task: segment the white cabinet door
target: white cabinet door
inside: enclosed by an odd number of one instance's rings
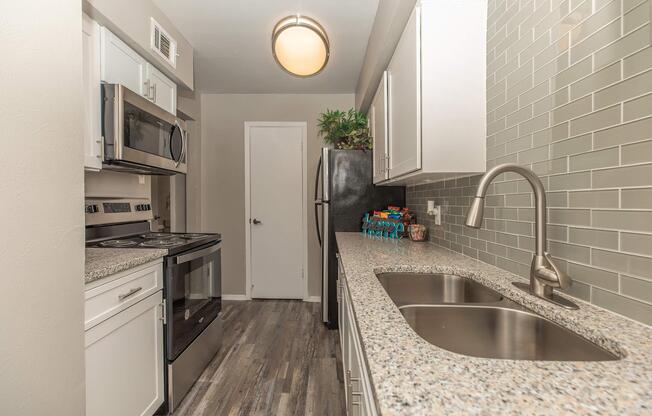
[[[387,121],[387,70],[383,75],[371,105],[370,112],[372,116],[370,119],[371,129],[373,140],[373,182],[378,183],[387,179],[387,167],[386,163],[387,155],[388,136]]]
[[[177,85],[154,67],[152,64],[147,63],[146,68],[146,77],[150,90],[147,96],[160,107],[176,116],[177,102]]]
[[[132,49],[115,35],[103,26],[101,29],[101,80],[107,83],[111,83],[122,84],[134,92],[147,97],[149,90],[145,84],[146,76],[146,61]]]
[[[345,282],[345,277],[340,267],[341,294],[339,298],[340,302],[340,322],[342,357],[347,415],[373,416],[377,415],[371,386],[362,348],[348,291]]]
[[[85,14],[82,14],[82,23],[83,95],[84,100],[83,115],[84,169],[96,171],[102,169],[102,154],[101,127],[100,123],[101,117],[100,72],[100,25]]]
[[[420,93],[420,18],[419,7],[415,7],[396,48],[388,68],[389,136],[389,177],[393,178],[403,174],[417,170],[421,168],[421,116]]]
[[[162,313],[162,291],[154,294],[86,331],[85,335],[86,383],[86,416],[152,415],[163,402],[164,394],[163,386],[164,380],[163,330]]]

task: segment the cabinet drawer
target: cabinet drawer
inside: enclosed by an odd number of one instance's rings
[[[122,276],[101,285],[85,291],[85,329],[87,330],[110,317],[161,289],[163,276],[162,263],[128,271]]]

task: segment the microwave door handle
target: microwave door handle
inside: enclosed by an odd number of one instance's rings
[[[177,163],[177,167],[183,162],[183,158],[186,157],[186,153],[188,150],[188,133],[183,131],[183,128],[182,130],[180,126],[179,129],[181,129],[181,146],[182,144],[181,151],[181,155],[179,156],[179,160]]]
[[[186,263],[216,252],[221,250],[222,243],[220,242],[203,249],[189,253],[176,256],[170,258],[172,264],[179,264]]]
[[[177,128],[178,128],[181,133],[182,141],[182,150],[178,160],[175,163],[175,167],[178,167],[181,163],[183,159],[185,156],[187,149],[187,132],[186,134],[178,123],[176,123]],[[171,134],[170,141],[170,147],[171,145],[172,136]]]

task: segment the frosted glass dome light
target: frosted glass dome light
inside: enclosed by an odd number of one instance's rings
[[[298,15],[286,17],[277,23],[272,33],[272,49],[275,60],[283,69],[293,75],[301,77],[307,77],[315,75],[322,71],[329,60],[330,48],[329,41],[325,31],[314,19]]]

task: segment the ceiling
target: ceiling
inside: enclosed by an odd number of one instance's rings
[[[185,0],[152,0],[165,13],[195,49],[195,88],[206,93],[351,93],[355,90],[379,0]],[[271,51],[271,33],[275,24],[283,17],[297,13],[314,18],[326,29],[331,45],[330,61],[324,71],[310,78],[298,78],[286,73],[276,64]]]

